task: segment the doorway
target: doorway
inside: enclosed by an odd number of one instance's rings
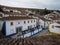
[[[16,31],[17,34],[21,34],[22,28],[23,27],[18,27],[17,26]]]

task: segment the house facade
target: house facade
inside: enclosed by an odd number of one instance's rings
[[[60,24],[56,23],[53,23],[49,25],[49,31],[54,34],[60,34]]]
[[[48,27],[48,25],[53,22],[50,21],[52,20],[49,20],[43,17],[40,17],[39,22],[39,23],[43,29],[49,28]]]
[[[23,17],[19,16],[12,16],[8,17],[4,17],[0,18],[0,27],[1,25],[0,30],[3,30],[4,35],[7,36],[15,34],[22,34],[22,31],[27,31],[25,30],[29,31],[31,27],[32,28],[35,28],[36,26],[36,19],[32,17],[26,16],[21,16]]]

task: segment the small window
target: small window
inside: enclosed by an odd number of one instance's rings
[[[20,24],[20,22],[17,23]]]
[[[31,22],[32,24],[32,19]]]
[[[52,28],[54,28],[54,25],[52,25]]]
[[[13,25],[13,22],[11,22],[11,25]]]
[[[29,21],[28,22],[29,24]]]
[[[24,25],[26,22],[27,21],[24,21]]]
[[[35,25],[34,26],[35,28]]]
[[[0,14],[0,17],[2,17],[2,14]]]
[[[13,10],[10,10],[10,12],[13,12]]]
[[[35,20],[34,21],[35,23]]]

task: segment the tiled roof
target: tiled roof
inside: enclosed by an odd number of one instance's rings
[[[3,12],[4,14],[5,16],[5,14],[10,15],[22,15],[20,13],[14,12]]]
[[[50,20],[49,20],[43,17],[40,17],[41,20],[46,21],[52,21]]]
[[[19,20],[30,19],[35,19],[35,18],[27,16],[7,16],[9,17],[4,17],[0,18],[0,20]]]
[[[58,17],[49,17],[53,20],[60,20],[60,18]]]

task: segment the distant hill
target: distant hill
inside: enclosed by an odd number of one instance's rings
[[[22,12],[26,13],[25,10],[32,11],[30,12],[35,12],[35,15],[45,15],[50,13],[54,11],[56,11],[60,13],[60,11],[58,10],[50,10],[46,8],[45,9],[41,9],[31,8],[25,8],[13,7],[6,6],[0,5],[0,12],[2,8],[12,9],[23,10]],[[34,14],[33,13],[33,15],[34,15]]]

